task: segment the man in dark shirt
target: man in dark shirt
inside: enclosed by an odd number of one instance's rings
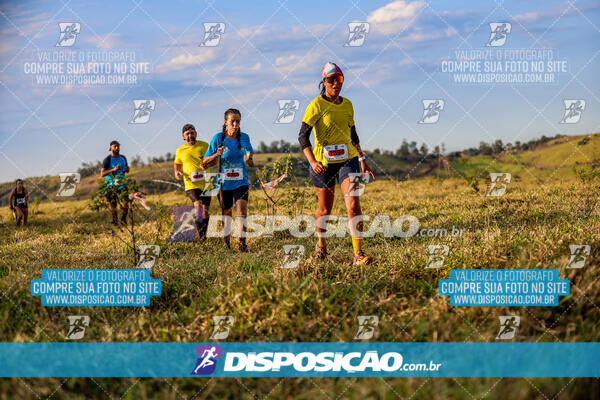
[[[130,171],[126,158],[122,155],[120,155],[120,143],[114,139],[110,144],[109,152],[112,153],[103,160],[101,172],[101,177],[104,177],[108,186],[115,186],[117,190],[111,190],[107,195],[107,199],[110,204],[110,211],[112,218],[112,222],[114,225],[118,225],[117,198],[123,191],[127,192],[127,188],[124,182],[125,174]],[[121,223],[126,226],[126,219],[128,211],[128,206],[127,202],[121,202],[122,212]]]

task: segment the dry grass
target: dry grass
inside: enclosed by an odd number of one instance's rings
[[[161,255],[152,271],[152,277],[163,280],[163,293],[146,308],[41,307],[40,299],[29,294],[29,280],[39,278],[43,268],[129,268],[132,256],[121,242],[111,235],[108,212],[97,214],[87,210],[83,201],[57,204],[42,203],[27,229],[15,230],[6,208],[2,211],[0,229],[0,312],[2,341],[64,341],[68,315],[89,315],[91,320],[85,335],[85,341],[208,341],[212,328],[212,315],[233,315],[236,321],[227,341],[352,341],[357,329],[357,315],[378,315],[380,320],[374,341],[493,342],[498,330],[498,315],[516,314],[522,317],[516,341],[597,341],[600,336],[600,285],[597,272],[600,246],[600,217],[597,209],[587,217],[582,211],[582,193],[591,189],[576,183],[550,183],[542,187],[526,180],[511,183],[503,198],[487,198],[476,194],[458,179],[427,178],[408,182],[377,181],[368,186],[362,204],[364,214],[415,215],[425,228],[465,229],[462,237],[430,238],[385,238],[380,236],[365,240],[365,250],[377,260],[371,267],[352,267],[350,238],[329,239],[330,260],[319,263],[312,255],[314,238],[296,239],[287,234],[249,240],[250,254],[241,254],[224,249],[220,241],[212,238],[205,244],[166,243],[172,224],[169,210],[171,206],[189,204],[182,192],[151,196],[152,212],[145,212],[138,229],[140,243],[161,245]],[[18,379],[1,381],[0,398],[20,398],[49,396],[63,383],[53,397],[70,399],[100,397],[155,398],[260,398],[389,398],[404,397],[427,398],[545,398],[585,398],[599,395],[599,380],[543,379],[367,379],[276,379],[169,379]],[[560,277],[571,280],[571,295],[562,299],[558,307],[450,307],[448,298],[436,296],[438,278],[447,277],[451,268],[558,268]],[[282,244],[304,244],[307,254],[297,270],[278,269],[283,260]],[[442,270],[424,270],[428,244],[447,244],[451,251]],[[582,270],[566,270],[570,244],[590,244],[593,252]],[[250,213],[263,213],[263,202],[259,191],[251,192]],[[338,192],[333,214],[343,215],[345,211]],[[311,192],[304,208],[312,212],[317,204]],[[216,201],[211,210],[217,213]]]

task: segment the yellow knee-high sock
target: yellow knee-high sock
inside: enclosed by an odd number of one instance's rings
[[[318,246],[321,247],[326,247],[325,237],[324,239],[323,234],[323,232],[317,232],[318,240]]]
[[[353,244],[354,255],[357,255],[362,249],[362,239],[358,238],[352,237],[352,246]]]

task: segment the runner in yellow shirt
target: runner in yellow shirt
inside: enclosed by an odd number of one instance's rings
[[[339,182],[343,193],[349,193],[352,189],[352,183],[349,174],[362,172],[374,177],[360,146],[354,123],[354,112],[352,104],[348,99],[340,96],[344,76],[340,68],[332,62],[328,62],[322,69],[321,93],[308,105],[303,118],[299,136],[299,142],[310,165],[309,171],[312,183],[316,190],[319,204],[316,215],[318,242],[316,246],[317,258],[322,259],[327,255],[325,239],[322,235],[325,231],[324,217],[330,214],[333,205],[336,181]],[[362,222],[350,225],[354,253],[354,265],[368,264],[371,260],[362,250],[362,240],[359,233],[362,229]],[[362,215],[358,196],[344,196],[345,203],[350,222],[354,217]],[[315,144],[313,149],[309,139],[311,130],[314,130]]]
[[[185,124],[182,129],[182,138],[186,143],[180,146],[176,151],[174,163],[174,172],[176,180],[183,180],[186,194],[192,200],[195,210],[194,219],[200,240],[205,240],[209,219],[209,209],[211,201],[211,196],[205,193],[208,188],[206,184],[207,180],[206,174],[210,171],[202,168],[202,162],[206,151],[208,147],[208,143],[196,140],[197,134],[195,127],[191,124]]]

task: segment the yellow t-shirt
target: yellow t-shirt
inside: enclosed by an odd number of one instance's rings
[[[313,153],[317,161],[328,163],[340,163],[352,158],[358,156],[358,152],[351,142],[351,127],[355,125],[354,120],[354,112],[352,104],[347,98],[342,98],[341,104],[335,104],[324,99],[320,95],[312,100],[307,107],[302,121],[313,127],[315,142],[313,148]],[[327,151],[327,159],[324,151]]]
[[[208,181],[205,175],[203,180],[199,180],[194,182],[189,178],[192,177],[198,172],[208,173],[211,169],[203,170],[201,168],[201,164],[205,153],[208,147],[208,143],[201,141],[196,141],[196,143],[191,146],[187,144],[181,145],[176,151],[174,164],[181,164],[182,167],[185,190],[197,189],[206,190],[210,188],[207,184],[206,188],[205,185]]]

